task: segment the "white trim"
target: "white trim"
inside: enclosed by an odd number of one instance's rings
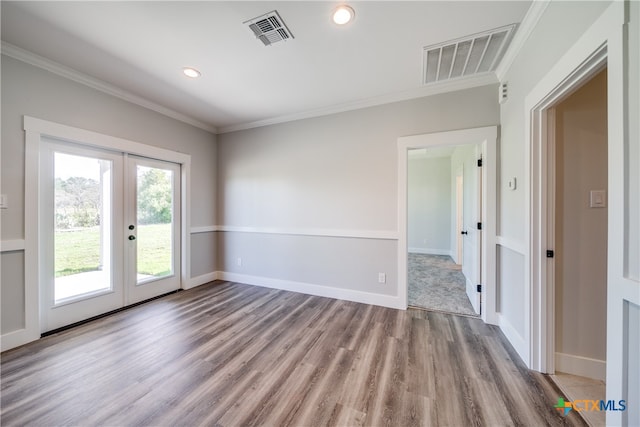
[[[223,280],[276,289],[284,290],[294,292],[355,302],[405,310],[407,304],[403,304],[400,298],[396,296],[385,295],[315,284],[247,275],[225,272],[218,272],[218,279]]]
[[[526,247],[524,242],[513,239],[508,237],[502,236],[496,236],[496,244],[503,247],[508,249],[516,253],[524,256],[526,252]]]
[[[40,333],[26,328],[14,331],[8,332],[4,334],[0,337],[0,351],[4,352],[5,351],[22,345],[29,342],[34,341],[40,338]]]
[[[0,242],[0,252],[2,252],[21,251],[25,249],[25,240],[23,239],[18,239],[14,240],[5,240]]]
[[[217,272],[212,272],[197,276],[190,279],[187,286],[182,288],[186,290],[209,283],[218,279],[219,272],[215,271]]]
[[[218,128],[218,134],[227,133],[259,127],[328,115],[382,105],[397,102],[430,96],[438,94],[494,84],[498,82],[495,73],[488,73],[480,76],[474,76],[422,86],[418,88],[401,92],[325,107],[315,109],[293,114],[286,115],[235,125],[225,126]]]
[[[498,321],[497,323],[503,333],[518,354],[527,365],[528,363],[529,344],[526,339],[520,335],[517,331],[504,315],[498,314]]]
[[[256,227],[234,226],[218,226],[216,231],[227,232],[255,233],[266,234],[294,235],[303,236],[333,237],[344,238],[357,238],[368,239],[391,240],[398,240],[398,235],[397,231],[391,230],[353,230],[331,229],[302,229],[274,227]]]
[[[213,133],[217,132],[217,128],[210,124],[199,121],[181,113],[148,100],[117,87],[94,77],[88,75],[44,57],[18,47],[2,40],[1,48],[2,54],[23,62],[37,67],[75,82],[89,87],[118,98],[196,127]]]
[[[41,139],[46,136],[70,142],[132,154],[181,164],[182,183],[181,206],[181,241],[182,245],[181,262],[181,288],[190,285],[190,266],[191,234],[186,230],[190,230],[190,178],[191,156],[144,144],[35,118],[24,115],[25,145],[25,264],[24,268],[25,286],[25,328],[2,337],[2,351],[38,339],[40,335],[40,317],[39,306],[40,302],[39,281],[39,223],[38,219],[39,205],[39,155]]]
[[[92,131],[56,123],[28,116],[24,116],[24,130],[35,132],[43,136],[47,136],[64,141],[116,151],[170,162],[182,164],[186,163],[190,161],[190,155],[133,141],[122,138],[115,137]]]
[[[397,207],[398,241],[397,263],[398,267],[398,298],[402,302],[403,308],[407,308],[407,258],[408,238],[407,211],[408,191],[407,187],[408,153],[408,149],[441,146],[451,146],[477,143],[481,145],[483,154],[483,195],[482,218],[483,222],[482,253],[482,272],[481,283],[484,289],[481,296],[483,305],[482,318],[485,323],[497,324],[496,299],[496,261],[495,238],[496,234],[497,186],[496,176],[497,170],[497,140],[498,130],[497,125],[477,128],[402,137],[397,139],[398,151],[398,167],[398,203]]]
[[[191,227],[190,232],[191,234],[195,234],[208,233],[219,231],[219,227],[217,226],[194,226],[196,227]]]
[[[453,259],[453,253],[451,250],[447,249],[422,248],[409,247],[408,250],[409,253],[421,254],[434,255],[444,255],[451,256]]]
[[[605,381],[606,379],[606,361],[579,356],[575,355],[556,352],[555,355],[555,370],[559,372]]]
[[[500,83],[504,79],[514,61],[540,20],[551,0],[539,0],[532,2],[530,7],[522,21],[518,26],[514,36],[507,49],[496,70],[496,75]]]

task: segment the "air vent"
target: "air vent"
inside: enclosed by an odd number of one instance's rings
[[[430,84],[448,80],[482,74],[494,71],[503,55],[513,34],[516,24],[507,26],[455,40],[453,40],[435,45],[424,47],[423,54],[424,74],[423,84]]]
[[[266,46],[282,41],[286,41],[294,38],[292,34],[286,26],[277,11],[273,11],[244,22],[243,24],[247,24],[256,37],[258,39]]]
[[[499,103],[501,104],[506,102],[508,98],[508,83],[504,82],[499,85]]]

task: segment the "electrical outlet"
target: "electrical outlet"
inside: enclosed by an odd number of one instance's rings
[[[237,259],[237,266],[240,267],[242,266],[242,259],[243,258],[239,257]]]
[[[386,283],[386,274],[384,273],[379,273],[378,276],[378,282],[382,284]]]

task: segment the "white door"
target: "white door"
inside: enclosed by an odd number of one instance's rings
[[[127,203],[126,237],[127,269],[129,276],[127,281],[126,304],[130,305],[180,288],[180,247],[179,243],[180,229],[180,187],[179,183],[180,169],[179,165],[157,160],[128,156]]]
[[[40,155],[41,179],[40,188],[41,262],[39,274],[41,293],[41,331],[45,332],[96,316],[180,288],[179,207],[179,165],[130,157],[125,154],[77,145],[54,140],[43,141]]]
[[[482,169],[477,165],[475,156],[480,148],[476,146],[476,154],[468,156],[464,163],[463,197],[464,203],[463,210],[464,236],[462,269],[466,282],[466,293],[476,313],[481,315],[481,292],[478,292],[478,286],[481,282],[482,248],[482,230],[478,228],[478,224],[482,222]]]

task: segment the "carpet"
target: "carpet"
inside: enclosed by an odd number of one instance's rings
[[[465,278],[459,265],[455,264],[450,256],[444,255],[433,255],[409,253],[408,262],[408,279],[409,283],[408,296],[409,305],[422,308],[477,317],[469,300],[466,293]]]

